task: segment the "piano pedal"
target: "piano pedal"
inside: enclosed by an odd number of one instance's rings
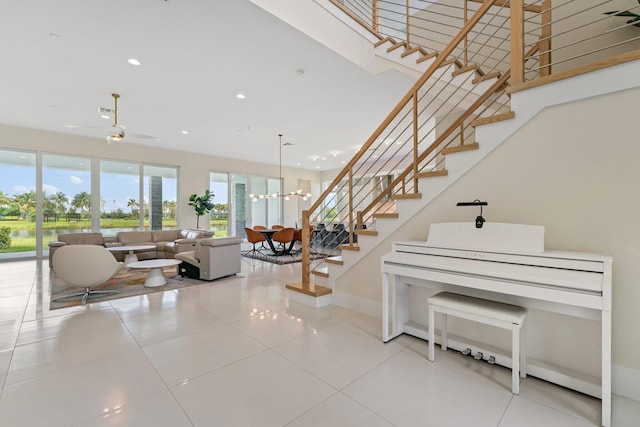
[[[476,360],[480,360],[483,359],[483,353],[481,352],[477,352],[474,356],[475,361]]]
[[[466,349],[461,351],[461,354],[465,356],[469,355],[471,354],[471,350],[470,348],[466,348]]]
[[[495,357],[494,356],[490,356],[488,360],[487,361],[488,363],[492,365],[496,363],[495,361]]]

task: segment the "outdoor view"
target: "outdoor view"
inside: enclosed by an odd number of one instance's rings
[[[126,230],[176,228],[177,188],[177,168],[92,160],[87,158],[42,154],[42,223],[43,247],[46,252],[48,242],[56,239],[59,233],[78,231],[91,231],[94,206],[99,206],[97,222],[100,230],[106,235],[114,235],[119,231]],[[10,254],[35,255],[36,245],[36,212],[37,200],[36,177],[36,157],[34,153],[0,151],[0,254]],[[99,191],[92,192],[92,164],[97,165],[95,174],[99,174]]]
[[[178,227],[177,209],[178,167],[146,165],[138,163],[111,161],[71,156],[43,154],[37,159],[36,153],[0,149],[0,257],[35,256],[37,247],[36,234],[38,221],[37,206],[41,199],[42,248],[46,255],[48,243],[57,239],[59,233],[83,231],[100,231],[106,236],[112,236],[120,231],[150,229],[169,229]],[[244,236],[244,227],[253,224],[277,224],[281,222],[281,201],[248,203],[248,195],[250,191],[272,193],[280,191],[280,179],[242,175],[225,172],[210,172],[210,189],[214,194],[214,207],[210,213],[210,228],[218,238],[229,235]],[[42,176],[40,185],[37,181],[38,176]]]

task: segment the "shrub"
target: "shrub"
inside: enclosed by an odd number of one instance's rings
[[[9,227],[3,226],[1,227],[0,228],[0,250],[10,249],[11,245],[11,230]]]

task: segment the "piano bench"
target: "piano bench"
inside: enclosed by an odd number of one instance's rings
[[[444,313],[444,320],[441,330],[441,350],[447,350],[447,315],[450,315],[509,330],[512,332],[512,394],[519,394],[519,373],[522,378],[526,378],[526,331],[525,324],[527,312],[525,308],[478,298],[446,292],[442,292],[428,298],[428,321],[429,359],[432,363],[435,358],[435,350],[434,346],[435,336],[435,312]]]

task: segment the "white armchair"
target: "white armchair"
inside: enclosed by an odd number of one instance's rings
[[[241,272],[241,248],[242,238],[238,237],[228,237],[224,238],[211,238],[201,239],[197,241],[195,250],[176,254],[174,258],[183,261],[179,266],[180,275],[203,280],[212,280]]]
[[[85,303],[90,295],[101,294],[110,294],[117,293],[117,291],[98,291],[90,289],[105,282],[117,274],[123,266],[123,262],[118,262],[111,253],[105,247],[94,245],[68,245],[57,248],[53,256],[53,268],[55,276],[67,284],[75,287],[84,288],[83,292],[77,293],[56,298],[53,301],[65,298],[82,296],[82,303]]]

